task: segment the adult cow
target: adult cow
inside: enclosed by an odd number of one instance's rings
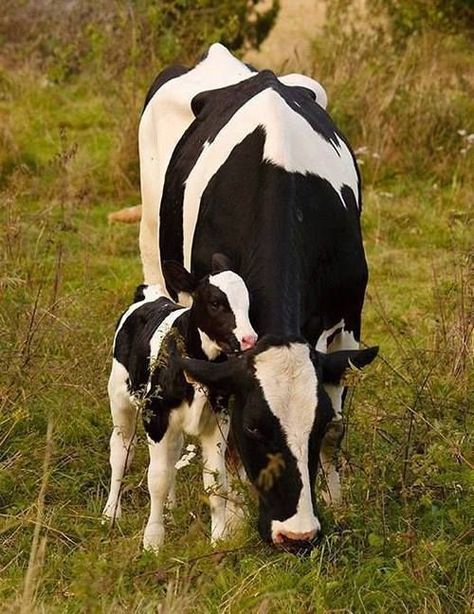
[[[235,392],[238,403],[232,419],[234,432],[245,468],[260,493],[260,533],[275,543],[312,539],[321,526],[315,514],[314,485],[318,455],[322,458],[332,500],[339,500],[339,480],[332,458],[342,435],[341,416],[343,393],[341,377],[350,363],[360,367],[371,361],[377,351],[359,351],[361,313],[368,274],[360,230],[361,197],[359,171],[349,146],[324,109],[326,97],[319,83],[297,74],[279,78],[269,71],[258,72],[238,60],[217,43],[195,68],[171,67],[159,75],[147,96],[139,130],[142,201],[140,248],[146,284],[164,284],[160,262],[176,259],[200,278],[208,273],[213,252],[228,254],[234,270],[244,278],[250,293],[250,318],[259,336],[270,335],[248,356],[215,365],[182,362],[190,374],[199,381]],[[271,482],[262,487],[261,476],[270,458],[283,460]]]

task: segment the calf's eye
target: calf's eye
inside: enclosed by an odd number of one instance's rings
[[[263,435],[260,430],[256,427],[249,425],[244,425],[244,432],[250,437],[256,440],[261,440],[263,439]]]
[[[218,309],[219,305],[220,304],[216,301],[211,301],[209,304],[211,308],[215,310]]]

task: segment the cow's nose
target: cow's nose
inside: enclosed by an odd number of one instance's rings
[[[303,542],[310,541],[316,536],[317,530],[310,530],[312,531],[302,532],[302,533],[287,531],[279,531],[273,538],[273,542],[276,544],[281,544],[292,541],[299,542]]]
[[[255,344],[257,340],[257,335],[254,334],[243,336],[240,342],[241,350],[246,350],[252,348]]]

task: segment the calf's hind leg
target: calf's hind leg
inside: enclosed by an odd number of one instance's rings
[[[130,396],[127,385],[128,373],[124,366],[114,360],[111,374],[109,379],[108,390],[113,424],[113,428],[110,440],[110,455],[111,477],[109,496],[102,515],[113,521],[121,516],[121,507],[122,481],[125,473],[129,469],[134,455],[136,436],[136,423],[137,411]]]

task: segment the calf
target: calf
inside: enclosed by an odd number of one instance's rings
[[[108,386],[111,410],[114,425],[110,443],[110,462],[112,470],[110,493],[103,514],[111,520],[120,516],[121,481],[132,460],[136,434],[136,416],[140,408],[149,444],[150,460],[148,475],[148,485],[151,501],[151,509],[144,535],[144,548],[156,550],[164,539],[163,508],[167,496],[174,504],[174,484],[175,466],[181,454],[184,433],[199,437],[202,446],[204,487],[209,491],[213,542],[221,537],[225,528],[225,500],[222,495],[226,492],[225,453],[229,426],[226,416],[218,413],[219,397],[208,393],[204,386],[188,382],[178,362],[180,355],[198,359],[214,360],[221,354],[237,353],[253,346],[257,338],[248,318],[249,300],[247,289],[242,279],[228,269],[228,262],[219,254],[213,257],[213,273],[199,281],[177,262],[165,262],[163,266],[167,285],[174,293],[185,292],[193,295],[192,307],[183,308],[166,297],[159,286],[139,286],[132,304],[119,320],[114,339],[113,364]]]

